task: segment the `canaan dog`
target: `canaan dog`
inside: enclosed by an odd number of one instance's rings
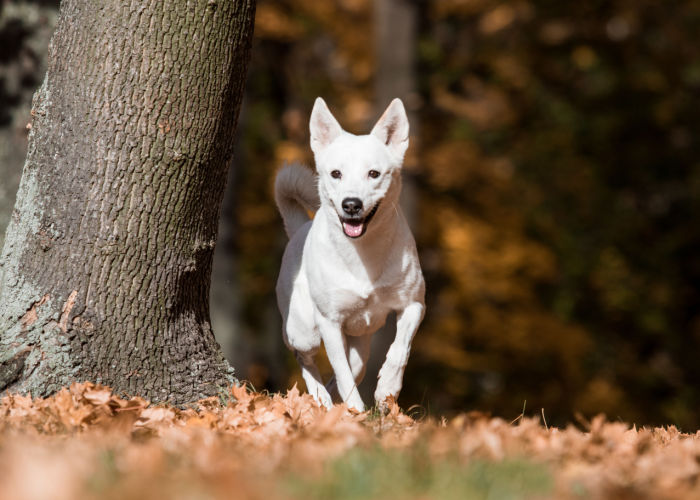
[[[387,397],[398,397],[413,338],[424,315],[425,286],[414,239],[399,205],[402,165],[409,138],[408,120],[401,100],[394,99],[369,134],[357,136],[343,130],[321,98],[317,98],[310,119],[310,145],[314,154],[317,173],[299,164],[287,165],[280,170],[275,180],[275,198],[290,240],[284,253],[276,289],[278,304],[283,320],[283,338],[298,360],[309,393],[327,408],[340,399],[361,412],[365,408],[357,387],[365,374],[372,336],[385,322],[390,311],[397,312],[397,331],[378,376],[374,398],[379,407],[385,407]],[[335,376],[324,386],[314,359],[322,340]],[[312,221],[309,212],[316,212]]]

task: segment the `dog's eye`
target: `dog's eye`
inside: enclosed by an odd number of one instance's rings
[[[329,174],[335,179],[340,179],[342,176],[341,172],[338,170],[334,170]]]
[[[379,177],[380,176],[380,172],[376,170],[371,170],[368,172],[368,176],[371,178],[375,179]]]

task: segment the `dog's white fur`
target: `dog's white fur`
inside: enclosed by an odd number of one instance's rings
[[[317,98],[310,119],[311,146],[316,160],[317,175],[304,166],[294,164],[283,167],[276,177],[275,196],[290,241],[285,250],[276,289],[278,304],[283,320],[283,337],[287,346],[294,351],[309,392],[323,405],[330,407],[333,399],[341,399],[361,412],[364,405],[357,388],[364,375],[370,348],[371,336],[383,325],[390,311],[397,311],[397,333],[378,376],[378,382],[374,396],[378,405],[385,405],[387,396],[398,397],[412,341],[424,314],[424,282],[413,237],[399,206],[403,157],[408,146],[408,122],[402,101],[394,99],[369,135],[357,136],[343,131],[321,98]],[[348,198],[359,198],[364,208],[359,214],[365,216],[377,207],[362,236],[353,238],[347,235],[341,220],[345,214],[341,203]],[[313,359],[322,341],[335,375],[325,387]],[[380,173],[376,179],[369,175],[370,169]],[[331,176],[332,171],[340,171],[341,178]],[[314,211],[312,222],[307,214]]]

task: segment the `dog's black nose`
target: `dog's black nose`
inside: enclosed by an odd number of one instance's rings
[[[361,210],[363,206],[362,201],[358,198],[355,197],[351,198],[345,198],[342,202],[342,207],[344,211],[347,215],[353,216],[357,214]]]

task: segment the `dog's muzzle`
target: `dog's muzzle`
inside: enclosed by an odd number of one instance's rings
[[[365,233],[369,223],[377,211],[379,204],[378,202],[371,211],[364,217],[339,217],[344,234],[351,238],[358,238]]]

